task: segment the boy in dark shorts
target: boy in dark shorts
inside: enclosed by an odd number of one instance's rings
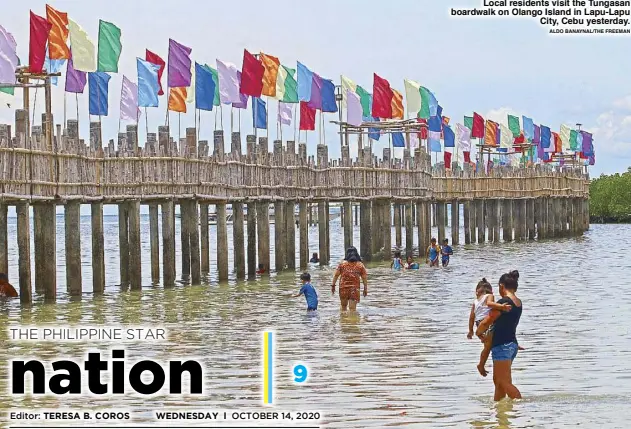
[[[453,250],[451,246],[449,246],[449,240],[445,238],[443,241],[443,245],[441,248],[442,262],[442,266],[446,268],[449,264],[450,256],[453,255]]]
[[[310,274],[305,272],[300,277],[303,284],[298,294],[292,296],[295,297],[299,297],[300,295],[304,295],[306,300],[307,306],[307,311],[309,312],[317,310],[318,302],[318,297],[316,289],[310,284],[311,278]]]

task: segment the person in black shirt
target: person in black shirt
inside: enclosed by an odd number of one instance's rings
[[[512,307],[510,311],[504,312],[493,310],[487,316],[479,325],[475,334],[482,339],[489,326],[494,323],[494,331],[491,352],[493,363],[493,378],[495,386],[494,400],[498,401],[507,396],[512,399],[521,399],[521,393],[512,383],[512,376],[511,372],[512,362],[517,355],[518,347],[516,336],[516,331],[522,312],[522,302],[516,295],[518,284],[519,272],[515,270],[501,276],[499,282],[499,291],[502,298],[496,304],[508,304]]]

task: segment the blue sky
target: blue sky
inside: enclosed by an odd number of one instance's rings
[[[508,112],[527,116],[558,131],[560,124],[583,123],[583,128],[594,133],[598,164],[591,169],[592,175],[625,171],[631,164],[631,60],[628,54],[631,43],[629,36],[552,36],[535,20],[526,18],[458,19],[449,17],[449,7],[472,7],[481,5],[479,0],[399,0],[391,2],[323,0],[316,2],[282,0],[215,2],[189,1],[110,0],[105,2],[50,0],[50,4],[84,27],[93,40],[97,39],[99,18],[112,22],[122,29],[123,47],[119,73],[110,80],[110,116],[103,118],[104,142],[116,138],[119,110],[118,106],[122,74],[136,82],[135,57],[144,55],[145,47],[166,58],[169,37],[191,47],[193,60],[214,65],[216,58],[235,63],[240,69],[244,49],[277,55],[282,63],[294,67],[299,60],[315,72],[338,83],[341,73],[371,90],[373,71],[389,80],[393,87],[404,93],[403,78],[413,79],[432,90],[452,122],[461,122],[463,115],[476,111],[486,117],[504,121]],[[5,2],[0,23],[16,37],[20,58],[28,59],[29,9],[45,17],[45,1],[30,0],[27,4],[19,2]],[[149,129],[153,132],[164,123],[166,98],[161,97],[161,107],[149,110]],[[63,78],[53,92],[55,120],[60,123],[63,116]],[[87,92],[79,97],[81,135],[88,140]],[[215,114],[203,112],[200,139],[212,140]],[[325,135],[332,155],[339,156],[339,139],[334,126],[328,124]],[[241,115],[242,134],[251,133],[251,114],[249,110]],[[0,122],[13,122],[13,111],[1,103]],[[270,140],[276,137],[276,106],[270,108]],[[194,124],[193,112],[181,117],[182,137],[186,127]],[[75,97],[69,95],[67,103],[68,118],[76,116]],[[309,153],[315,153],[317,133],[308,136]],[[226,107],[223,112],[224,130],[230,131],[230,112]],[[172,136],[177,137],[177,114],[171,114]],[[43,99],[40,95],[35,118],[41,117]],[[293,136],[293,128],[284,127],[284,137]],[[144,141],[144,120],[142,116],[140,138]],[[337,114],[329,114],[324,120],[337,120]],[[380,154],[384,141],[375,148]],[[17,95],[13,105],[22,104]]]

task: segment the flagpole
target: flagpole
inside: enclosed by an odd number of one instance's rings
[[[194,111],[194,124],[196,133],[196,137],[198,141],[199,140],[198,129],[198,120],[197,122],[198,116],[197,118],[198,109],[195,108]]]
[[[148,139],[149,130],[148,123],[148,118],[147,107],[144,108],[145,112],[145,117],[146,129],[147,141]]]
[[[223,104],[220,103],[220,128],[222,132],[223,130]]]
[[[78,93],[75,93],[76,101],[76,105],[77,123],[77,128],[79,129],[80,122],[79,119],[79,110],[78,97]]]
[[[232,104],[231,106],[230,117],[230,125],[231,133],[234,132],[233,121],[233,112],[234,108]]]
[[[215,109],[215,117],[214,126],[214,130],[217,131],[217,113],[219,109]],[[220,109],[220,106],[219,107]]]
[[[240,134],[241,130],[241,113],[240,115],[241,109],[238,109],[238,131]],[[246,102],[246,106],[247,108],[247,104]]]
[[[294,107],[294,141],[296,141],[296,131],[298,127],[297,107],[297,103]],[[298,137],[299,139],[299,134]]]
[[[277,114],[277,138],[280,134],[280,139],[282,142],[282,125],[280,122],[280,101],[279,99],[277,106],[278,111]]]
[[[269,96],[266,96],[266,101],[267,107],[265,112],[266,114],[266,135],[268,138],[269,139],[269,116],[268,118],[269,112]],[[269,140],[268,142],[269,145]],[[269,146],[268,149],[269,151]]]
[[[178,147],[180,150],[181,153],[180,141],[181,139],[181,112],[178,112],[178,142],[177,140]]]
[[[67,120],[67,93],[64,89],[64,107],[63,124],[63,128],[65,131]]]
[[[255,97],[252,97],[253,105],[253,123],[255,140],[255,144],[257,143],[258,137],[258,129],[256,125],[257,115],[257,108],[258,102],[257,102]]]

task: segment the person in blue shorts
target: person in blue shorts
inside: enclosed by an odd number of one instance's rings
[[[397,270],[401,270],[403,268],[403,264],[401,258],[401,252],[399,251],[394,252],[394,257],[391,263],[391,269]]]
[[[450,259],[450,256],[453,255],[453,250],[451,246],[449,246],[449,240],[445,238],[443,241],[443,245],[441,248],[441,253],[442,257],[441,259],[442,265],[443,267],[447,267],[449,263]]]
[[[297,297],[304,295],[306,300],[307,306],[307,311],[309,312],[317,310],[318,302],[318,297],[316,289],[311,284],[311,278],[310,274],[305,272],[300,277],[303,284],[298,294],[292,296]]]
[[[439,267],[439,257],[441,253],[441,249],[437,242],[436,238],[431,238],[431,243],[426,252],[427,256],[426,259],[426,263],[429,263],[430,267]]]

